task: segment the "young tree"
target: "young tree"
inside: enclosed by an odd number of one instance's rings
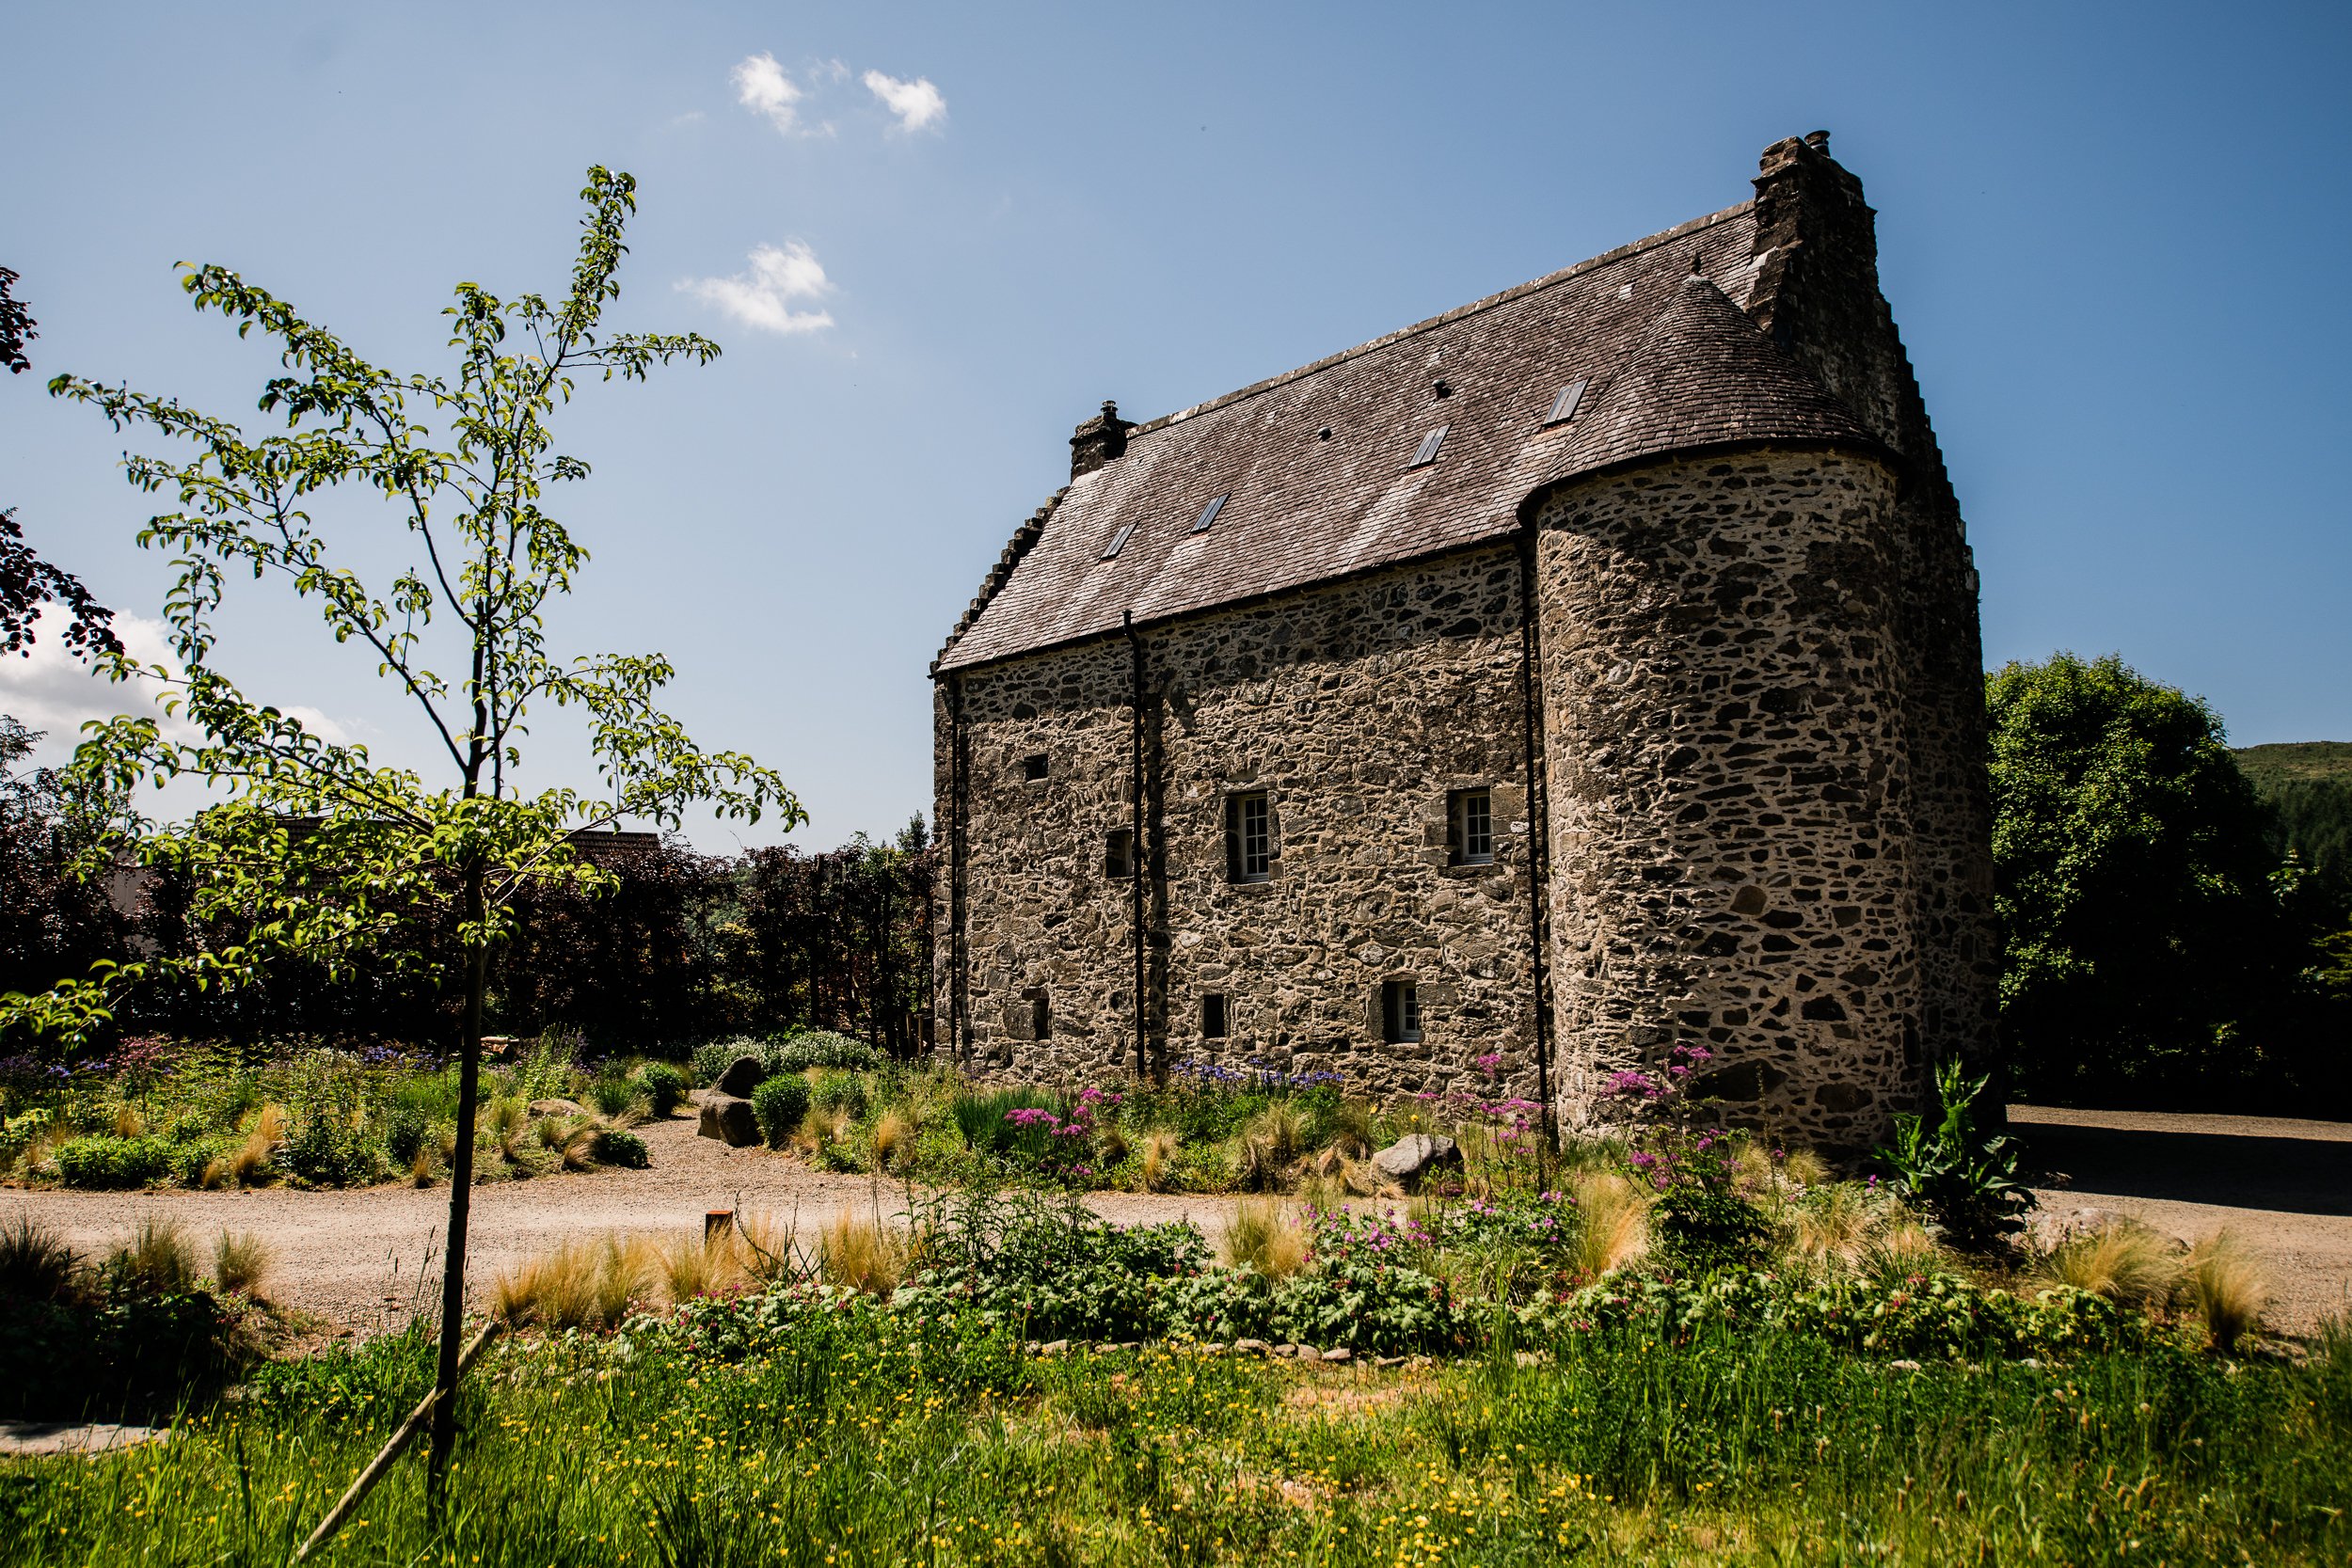
[[[1996,905],[2006,932],[2001,1022],[2026,1086],[2038,1094],[2115,1096],[2163,1086],[2176,1092],[2217,1076],[2216,1040],[2288,976],[2299,954],[2282,928],[2263,807],[2225,745],[2220,720],[2203,702],[2148,679],[2111,656],[2090,663],[2062,652],[2042,665],[2010,664],[1988,676]]]
[[[778,775],[738,752],[703,750],[655,702],[674,669],[660,654],[560,657],[548,647],[542,616],[551,600],[569,593],[588,554],[542,505],[556,486],[586,478],[587,464],[554,451],[549,421],[583,375],[631,381],[675,358],[706,363],[720,351],[702,337],[605,333],[635,182],[599,167],[589,170],[581,237],[567,295],[503,300],[465,282],[451,308],[453,373],[399,375],[377,367],[281,301],[221,266],[192,267],[183,281],[197,306],[276,341],[285,372],[264,385],[259,407],[284,416],[284,433],[250,438],[235,424],[170,400],[64,375],[52,393],[93,405],[115,423],[191,443],[193,457],[127,456],[130,483],[178,503],[140,531],[142,546],[173,553],[176,578],[163,610],[176,665],[142,669],[118,652],[101,662],[117,678],[158,681],[198,738],[178,740],[151,718],[119,718],[89,730],[68,772],[89,794],[192,778],[225,797],[179,825],[119,821],[117,838],[187,879],[200,921],[234,921],[242,942],[188,957],[127,962],[5,1005],[40,1026],[72,1034],[102,1021],[123,990],[172,972],[235,986],[271,955],[293,952],[333,965],[365,950],[453,967],[464,999],[456,1159],[452,1178],[431,1477],[437,1497],[452,1449],[485,990],[492,952],[513,933],[515,902],[529,886],[598,883],[571,835],[630,816],[675,827],[691,802],[752,821],[770,812],[797,826],[803,815]],[[404,693],[435,764],[431,773],[378,764],[362,745],[335,743],[241,689],[215,661],[230,574],[274,582],[316,610],[335,643],[358,646]],[[375,587],[342,563],[337,537],[310,509],[346,490],[385,503],[417,552],[410,566]],[[583,713],[601,792],[520,785],[527,719],[547,703]]]

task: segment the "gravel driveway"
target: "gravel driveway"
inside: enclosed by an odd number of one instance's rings
[[[2269,1319],[2277,1329],[2305,1334],[2328,1313],[2352,1313],[2352,1124],[2149,1113],[2088,1112],[2013,1106],[2010,1119],[2038,1164],[2066,1178],[2039,1191],[2045,1212],[2090,1208],[2130,1215],[2190,1242],[2225,1227],[2238,1233],[2268,1265],[2277,1291]],[[275,1250],[272,1288],[278,1299],[319,1314],[345,1332],[365,1334],[398,1325],[437,1298],[439,1245],[448,1196],[441,1186],[336,1192],[21,1192],[0,1195],[0,1223],[21,1210],[59,1227],[84,1252],[101,1251],[149,1215],[172,1215],[200,1242],[224,1229],[260,1233]],[[472,1203],[469,1293],[478,1304],[498,1273],[570,1237],[622,1232],[662,1238],[698,1234],[707,1210],[736,1208],[794,1215],[807,1236],[843,1209],[894,1215],[905,1208],[905,1189],[893,1182],[812,1171],[801,1163],[756,1148],[732,1149],[695,1135],[694,1119],[685,1116],[642,1129],[652,1158],[651,1169],[551,1176],[476,1187]],[[1130,1224],[1190,1217],[1215,1237],[1232,1200],[1191,1196],[1099,1194],[1088,1201],[1105,1217]]]

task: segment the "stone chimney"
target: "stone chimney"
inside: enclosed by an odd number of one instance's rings
[[[1119,417],[1115,402],[1106,400],[1102,404],[1100,414],[1079,424],[1070,442],[1072,451],[1071,476],[1073,481],[1098,469],[1125,453],[1127,434],[1135,424]]]

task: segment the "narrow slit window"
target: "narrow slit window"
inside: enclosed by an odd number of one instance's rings
[[[1383,1039],[1389,1043],[1410,1043],[1422,1040],[1422,1023],[1415,981],[1399,979],[1385,982],[1382,989]]]
[[[1105,874],[1111,879],[1125,879],[1132,876],[1134,868],[1133,853],[1134,836],[1132,829],[1110,830],[1105,839]]]
[[[1452,792],[1449,797],[1449,861],[1455,865],[1491,864],[1495,860],[1490,789],[1481,787]]]
[[[1051,1034],[1051,1007],[1048,994],[1042,988],[1030,992],[1032,1033],[1033,1039],[1041,1041],[1049,1038]]]
[[[1450,426],[1440,425],[1427,432],[1422,439],[1407,467],[1426,466],[1436,461]]]
[[[1223,994],[1210,993],[1202,996],[1200,1032],[1204,1038],[1223,1038],[1228,1035],[1227,1013],[1227,998]]]
[[[1263,790],[1231,794],[1227,800],[1226,822],[1229,879],[1239,884],[1270,881],[1275,848],[1268,797]]]
[[[1022,764],[1023,774],[1025,782],[1037,782],[1044,780],[1048,775],[1048,757],[1043,754],[1033,754],[1024,758]]]
[[[1587,388],[1587,380],[1579,378],[1561,388],[1545,420],[1546,425],[1565,422],[1573,418]]]
[[[1207,502],[1199,515],[1190,531],[1195,533],[1206,531],[1212,525],[1229,497],[1225,495],[1219,495]]]
[[[1117,558],[1135,530],[1136,523],[1130,522],[1121,526],[1115,533],[1102,553],[1100,560],[1109,561]]]

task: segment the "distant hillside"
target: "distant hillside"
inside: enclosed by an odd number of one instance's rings
[[[2276,848],[2296,850],[2305,863],[2340,886],[2352,885],[2352,742],[2304,742],[2257,746],[2235,751],[2236,759],[2262,797],[2279,812]]]

